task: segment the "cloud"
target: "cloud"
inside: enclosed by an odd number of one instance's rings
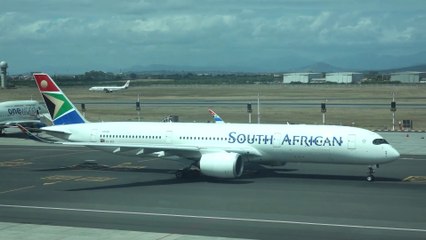
[[[162,64],[185,64],[189,65],[210,64],[222,65],[226,64],[239,65],[244,64],[261,65],[265,62],[283,61],[283,59],[325,59],[331,56],[358,56],[364,53],[375,53],[379,54],[394,53],[396,48],[401,52],[426,51],[424,44],[426,40],[426,19],[421,2],[389,1],[385,3],[378,0],[363,2],[353,0],[337,1],[288,0],[280,1],[269,0],[257,1],[208,0],[204,1],[188,0],[172,1],[139,0],[120,2],[110,0],[98,1],[81,0],[65,1],[48,0],[39,2],[27,0],[3,2],[0,17],[0,52],[7,58],[24,65],[37,64],[37,59],[42,57],[48,61],[52,61],[51,65],[64,61],[70,64],[85,64],[108,67],[119,64],[128,65],[161,63]]]

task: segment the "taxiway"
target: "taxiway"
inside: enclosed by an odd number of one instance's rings
[[[376,182],[371,183],[364,181],[367,168],[363,166],[303,164],[289,164],[282,167],[268,168],[248,166],[243,178],[225,181],[202,177],[190,180],[175,180],[174,171],[185,166],[177,162],[162,160],[120,156],[81,147],[66,147],[43,144],[9,144],[0,145],[0,222],[41,224],[45,225],[108,229],[224,237],[259,239],[385,239],[426,239],[426,156],[403,155],[401,160],[381,166],[376,173]]]

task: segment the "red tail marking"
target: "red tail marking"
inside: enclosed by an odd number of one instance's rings
[[[56,92],[60,92],[59,88],[56,85],[50,77],[49,75],[45,74],[40,74],[34,73],[36,74],[33,74],[36,81],[36,83],[38,87],[41,92],[46,91]]]

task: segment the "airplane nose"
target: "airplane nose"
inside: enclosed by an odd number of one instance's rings
[[[392,161],[396,160],[400,158],[400,153],[395,149],[391,146],[389,146],[389,147],[386,151],[386,157],[391,161]]]

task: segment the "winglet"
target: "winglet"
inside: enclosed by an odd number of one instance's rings
[[[51,117],[53,120],[53,124],[56,125],[70,124],[83,123],[87,122],[77,109],[62,91],[48,74],[42,73],[34,73],[33,76],[40,92],[47,107]]]

